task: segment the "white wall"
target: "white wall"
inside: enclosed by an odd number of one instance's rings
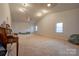
[[[5,21],[7,23],[11,25],[11,20],[10,9],[8,3],[3,4],[5,3],[0,3],[0,24],[1,24]]]
[[[59,36],[66,37],[70,36],[70,35],[75,33],[79,33],[79,9],[72,9],[74,10],[69,10],[61,12],[56,13],[52,13],[46,16],[37,23],[38,27],[38,32],[37,33],[45,36],[56,37],[61,37]],[[60,33],[56,33],[55,28],[56,28],[56,24],[57,20],[61,20],[64,24],[64,33],[58,34]]]
[[[12,28],[14,32],[18,33],[19,32],[24,32],[22,33],[29,32],[34,32],[34,25],[29,23],[23,22],[12,22]]]

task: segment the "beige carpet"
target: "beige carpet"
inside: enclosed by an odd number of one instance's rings
[[[78,55],[79,55],[79,48],[74,46],[74,45],[68,42],[66,42],[56,39],[46,38],[41,36],[35,35],[19,35],[19,56],[64,56],[62,55],[66,56],[69,55],[67,56],[71,55],[69,56],[75,55],[73,56]],[[14,50],[16,50],[15,45],[14,43],[13,45],[10,52],[9,53],[10,56],[15,56],[16,55],[16,51]]]

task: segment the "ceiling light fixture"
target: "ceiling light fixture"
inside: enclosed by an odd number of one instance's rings
[[[19,8],[20,13],[21,12],[24,12],[25,10],[25,8]]]
[[[42,17],[42,12],[41,14],[40,12],[35,15],[40,17],[41,15]]]
[[[48,11],[46,10],[42,10],[43,13],[48,13]]]
[[[48,5],[47,3],[47,7],[50,7],[51,6],[50,2]]]

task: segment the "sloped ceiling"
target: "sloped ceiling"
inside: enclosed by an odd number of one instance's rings
[[[47,7],[47,5],[46,7],[47,3],[28,3],[31,5],[28,7],[24,7],[22,2],[22,4],[20,3],[11,3],[9,4],[11,12],[12,22],[27,22],[28,17],[30,17],[31,21],[34,22],[38,21],[39,20],[45,16],[46,15],[52,13],[60,12],[72,9],[79,8],[79,4],[75,3],[77,4],[73,4],[69,3],[71,4],[65,3],[56,3],[58,4],[54,3],[51,3],[51,7]],[[44,14],[42,15],[44,16],[38,17],[35,15],[37,12],[41,12],[39,11],[43,9],[45,9],[49,11],[48,13]],[[18,10],[20,7],[21,9],[21,7],[26,9],[24,13],[23,11],[23,13]]]

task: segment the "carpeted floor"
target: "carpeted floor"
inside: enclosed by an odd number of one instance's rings
[[[74,47],[76,46],[72,44],[71,43],[62,41],[57,39],[46,38],[41,36],[35,35],[19,35],[19,56],[72,56],[79,55],[79,48],[78,47]],[[10,52],[9,53],[10,56],[15,56],[16,55],[16,51],[14,50],[16,50],[15,45],[14,43],[13,45]]]

